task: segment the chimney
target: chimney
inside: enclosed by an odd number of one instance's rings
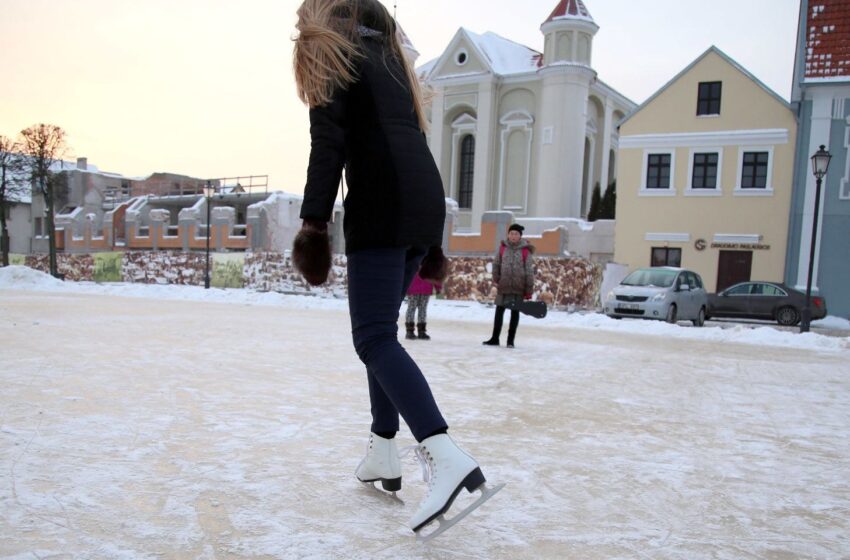
[[[87,158],[85,157],[78,157],[77,159],[77,163],[76,168],[79,170],[87,170]]]

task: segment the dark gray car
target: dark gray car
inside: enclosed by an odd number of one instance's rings
[[[725,317],[730,318],[744,318],[773,320],[782,325],[795,325],[799,323],[806,300],[805,294],[782,283],[759,281],[752,281],[736,284],[716,294],[708,294],[708,307],[707,318]],[[825,299],[818,296],[812,296],[812,320],[821,319],[827,315]]]

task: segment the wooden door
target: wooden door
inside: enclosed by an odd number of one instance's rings
[[[750,280],[752,264],[752,251],[737,251],[721,250],[719,256],[718,273],[716,293],[734,284],[741,282],[745,282]]]

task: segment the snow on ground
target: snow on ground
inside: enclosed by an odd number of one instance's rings
[[[764,323],[741,324],[695,328],[684,328],[689,322],[672,325],[659,321],[631,320],[615,320],[598,313],[572,313],[553,311],[539,324],[552,328],[587,329],[687,339],[800,348],[825,349],[850,349],[850,321],[835,317],[813,322],[812,327],[837,331],[840,337],[823,336],[814,332],[802,334],[779,329],[777,325]],[[234,289],[206,289],[196,286],[156,285],[124,283],[99,284],[90,282],[62,282],[44,273],[22,266],[0,267],[0,289],[19,289],[71,293],[104,294],[127,297],[216,302],[238,304],[276,306],[297,309],[347,310],[347,299],[314,296],[309,294],[297,295]],[[494,308],[474,301],[455,301],[432,298],[428,311],[429,318],[486,323],[492,321]]]
[[[638,321],[612,321],[597,315],[554,313],[540,321],[523,317],[514,350],[479,345],[489,334],[492,308],[464,302],[432,302],[429,325],[433,340],[403,342],[427,375],[456,440],[478,459],[487,478],[508,486],[482,508],[426,547],[414,542],[406,525],[424,491],[413,455],[405,458],[401,504],[357,484],[352,474],[366,447],[369,419],[365,378],[351,346],[345,300],[184,287],[58,283],[38,273],[1,269],[0,282],[0,559],[55,558],[103,559],[478,558],[682,559],[841,558],[850,556],[850,450],[846,444],[850,420],[850,349],[847,338],[785,332],[768,327],[696,328]],[[414,442],[405,429],[398,435],[401,446]]]

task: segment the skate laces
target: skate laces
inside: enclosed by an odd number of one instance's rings
[[[410,445],[401,449],[398,455],[399,459],[406,457],[412,450],[419,463],[422,470],[423,481],[429,484],[429,488],[430,488],[433,475],[433,469],[431,465],[431,457],[429,452],[423,450],[419,445]]]

